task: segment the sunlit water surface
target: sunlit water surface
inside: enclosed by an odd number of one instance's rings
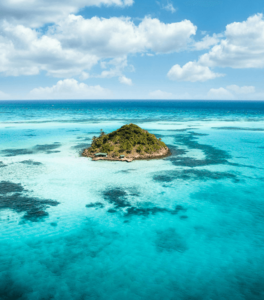
[[[238,300],[264,300],[264,103],[190,102],[0,102],[0,300],[81,299],[164,299],[213,300],[217,299]],[[95,162],[80,156],[81,150],[90,145],[93,135],[98,135],[101,128],[107,133],[131,122],[135,123],[163,140],[171,148],[172,156],[159,160],[124,162]]]

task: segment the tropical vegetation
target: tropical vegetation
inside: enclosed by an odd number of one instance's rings
[[[129,154],[133,153],[144,154],[152,154],[166,147],[165,143],[160,140],[162,139],[157,139],[154,134],[151,134],[145,130],[134,124],[131,124],[123,126],[119,129],[106,135],[102,129],[99,137],[93,137],[93,141],[91,147],[88,149],[91,154],[100,153],[106,153],[110,156],[115,157],[125,153]]]

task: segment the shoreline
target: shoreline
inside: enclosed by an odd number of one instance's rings
[[[127,162],[131,162],[135,160],[147,160],[162,159],[171,156],[172,154],[169,148],[167,148],[166,154],[162,153],[160,155],[156,154],[147,154],[144,156],[140,156],[120,158],[108,157],[95,157],[95,156],[88,153],[88,154],[84,153],[87,151],[88,152],[87,149],[84,149],[81,155],[83,157],[88,157],[92,158],[92,161],[98,161],[102,160],[109,161],[114,161]]]

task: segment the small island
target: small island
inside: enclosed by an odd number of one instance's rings
[[[154,135],[134,124],[131,124],[123,126],[119,129],[106,135],[101,129],[101,133],[99,137],[93,137],[93,141],[91,147],[84,150],[82,156],[86,157],[90,157],[94,160],[125,161],[130,162],[134,160],[147,159],[152,159],[163,158],[170,155],[170,150],[162,140]]]

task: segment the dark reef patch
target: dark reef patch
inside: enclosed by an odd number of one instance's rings
[[[24,191],[24,189],[20,183],[15,183],[7,181],[1,181],[0,184],[0,194],[4,194],[13,193],[19,193]]]
[[[190,131],[189,134],[191,134],[193,136],[199,136],[197,137],[202,136],[207,136],[210,134],[201,133]]]
[[[177,205],[174,210],[165,208],[157,207],[142,208],[138,207],[129,207],[124,215],[125,216],[127,217],[132,216],[144,216],[155,215],[158,213],[168,213],[172,215],[177,215],[180,211],[184,211],[188,210],[179,205]]]
[[[232,163],[230,162],[227,164],[233,166],[238,167],[242,167],[254,169],[262,169],[264,168],[252,166],[250,165],[241,164],[237,163]]]
[[[23,160],[25,161],[21,161],[20,163],[28,165],[32,165],[30,166],[34,165],[37,166],[42,165],[42,163],[33,161],[34,160]]]
[[[57,153],[61,151],[53,151],[60,147],[62,145],[58,142],[56,142],[52,144],[37,145],[32,148],[28,149],[5,149],[0,151],[0,153],[4,154],[7,157],[22,155],[26,155],[40,153],[44,153],[46,154]]]
[[[165,174],[154,175],[153,178],[154,181],[165,183],[167,182],[171,182],[175,180],[200,180],[204,181],[209,180],[215,180],[230,179],[234,182],[236,183],[240,181],[237,176],[238,175],[230,173],[224,172],[213,172],[208,170],[198,169],[187,169],[189,170],[173,171],[169,171],[165,172]]]
[[[97,203],[91,203],[86,205],[87,208],[94,208],[98,209],[99,208],[103,208],[104,206],[104,204],[100,202],[95,202]]]
[[[262,128],[258,128],[242,127],[212,127],[212,129],[223,130],[229,130],[244,131],[264,131],[264,129]]]
[[[72,130],[68,130],[65,132],[76,132],[81,131],[79,129],[76,129]]]
[[[71,149],[80,150],[84,150],[82,149],[92,146],[90,144],[84,143],[79,143],[71,147]]]
[[[169,132],[184,132],[197,129],[198,128],[192,127],[188,127],[190,128],[175,129],[153,129],[149,131],[153,132],[157,132],[155,131],[160,132],[164,132],[162,131]]]
[[[145,216],[154,215],[158,213],[170,212],[171,211],[165,208],[154,207],[150,208],[143,208],[133,207],[129,207],[126,211],[125,215],[126,217],[133,216]]]
[[[168,145],[169,148],[171,152],[172,156],[169,158],[171,159],[175,156],[179,156],[187,154],[188,151],[184,149],[182,149],[174,145]]]
[[[173,177],[175,176],[165,175],[154,175],[153,178],[154,181],[161,182],[171,182],[175,180],[176,178]]]
[[[44,152],[47,154],[60,153],[62,151],[46,151],[48,152]]]
[[[151,215],[155,215],[159,213],[168,213],[172,215],[176,215],[182,212],[186,212],[188,210],[181,205],[177,205],[174,209],[165,208],[154,206],[145,207],[141,207],[134,205],[128,201],[128,197],[140,197],[139,193],[133,189],[129,189],[127,190],[119,188],[113,188],[105,191],[103,193],[104,200],[113,205],[113,207],[108,209],[107,212],[112,214],[117,213],[122,213],[123,217],[127,218],[135,216],[147,217]],[[87,208],[93,208],[100,209],[104,208],[103,203],[97,202],[86,205]]]
[[[125,170],[118,171],[115,173],[122,173],[127,174],[137,170],[138,169],[127,169]]]
[[[57,149],[62,145],[58,142],[56,142],[52,144],[37,145],[34,147],[32,148],[37,152],[45,152],[47,153],[48,151],[52,151]]]
[[[19,282],[10,276],[9,272],[5,271],[7,272],[1,272],[0,279],[0,299],[3,300],[11,300],[26,299],[26,294],[30,292],[31,288],[24,283],[20,282]]]
[[[167,251],[168,252],[172,252],[174,251],[182,253],[186,251],[188,248],[186,243],[182,236],[178,234],[174,228],[169,228],[165,230],[160,230],[155,234],[157,234],[155,242],[156,247],[159,252]]]
[[[91,141],[92,139],[88,137],[86,137],[81,139],[84,141]]]
[[[177,150],[178,145],[184,146],[189,149],[200,150],[204,153],[206,159],[196,159],[191,157],[181,156],[187,152],[182,149],[178,149],[184,151],[183,154],[174,154],[170,157],[165,159],[170,160],[173,165],[178,166],[197,167],[210,165],[223,164],[227,164],[231,156],[225,151],[209,145],[201,144],[197,141],[198,137],[196,136],[205,135],[193,132],[184,134],[179,134],[173,138],[175,138],[176,150]]]
[[[123,189],[119,188],[112,188],[114,189],[110,189],[103,192],[103,196],[106,201],[114,205],[115,208],[123,208],[131,206],[131,205],[127,200],[128,193]]]
[[[76,138],[76,139],[84,141],[91,141],[92,139],[88,137],[79,136],[77,137]]]
[[[1,160],[0,163],[0,168],[5,167],[8,165],[5,165]]]
[[[5,150],[1,150],[1,153],[5,155],[7,157],[22,155],[26,155],[33,154],[34,152],[33,150],[27,149],[3,149]]]
[[[160,134],[156,134],[154,135],[158,138],[163,138],[167,136]]]
[[[175,212],[177,213],[182,211],[185,212],[188,210],[181,205],[177,205],[175,208]]]
[[[5,181],[0,181],[0,209],[10,209],[18,213],[25,213],[22,219],[26,221],[37,222],[42,220],[48,216],[48,212],[45,211],[48,207],[53,206],[58,206],[59,202],[52,200],[40,199],[35,197],[31,197],[26,194],[21,193],[26,191],[21,184]]]
[[[33,134],[27,134],[23,136],[30,137],[35,137],[37,135]]]

